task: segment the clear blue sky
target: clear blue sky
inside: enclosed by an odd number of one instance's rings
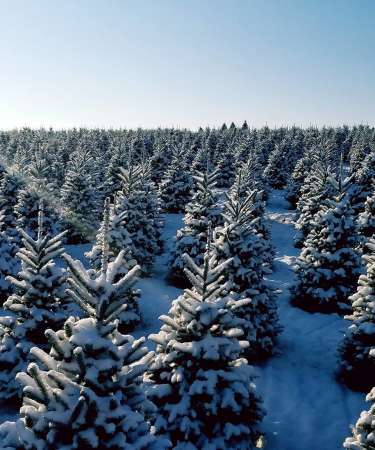
[[[0,0],[0,128],[52,126],[59,128],[76,126],[135,127],[179,126],[193,128],[233,121],[240,123],[245,119],[253,126],[295,124],[299,125],[357,123],[375,124],[375,0],[9,0]]]

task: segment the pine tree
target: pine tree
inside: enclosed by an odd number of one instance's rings
[[[207,239],[207,230],[210,223],[213,227],[222,223],[221,209],[218,204],[218,195],[215,189],[217,177],[219,176],[218,170],[210,171],[208,167],[204,173],[198,172],[194,177],[196,184],[196,191],[191,201],[186,208],[186,214],[184,218],[185,227],[180,230],[177,233],[171,259],[169,279],[174,285],[182,287],[187,287],[189,282],[185,275],[184,270],[185,265],[182,254],[187,253],[194,260],[197,265],[202,265]]]
[[[334,175],[326,164],[317,162],[313,165],[311,169],[310,175],[307,176],[301,190],[301,196],[297,204],[297,209],[300,214],[296,224],[298,232],[295,238],[295,246],[301,248],[311,230],[312,230],[314,217],[318,212],[325,201],[332,198],[339,193],[339,183]]]
[[[233,184],[235,176],[235,157],[232,151],[228,150],[220,157],[217,167],[219,172],[217,186],[221,188],[228,188]]]
[[[296,207],[301,194],[301,190],[304,184],[305,180],[309,174],[312,167],[313,161],[310,155],[306,155],[297,161],[296,165],[292,173],[287,185],[285,197],[288,202],[294,207]]]
[[[221,296],[225,287],[221,274],[224,267],[228,262],[218,265],[207,249],[202,266],[198,267],[190,256],[185,255],[186,267],[185,271],[193,286],[192,290],[188,289],[173,303],[168,315],[159,317],[164,323],[159,334],[149,336],[157,345],[156,354],[148,373],[149,385],[146,390],[149,397],[157,406],[157,414],[151,419],[157,434],[169,437],[174,449],[253,449],[257,434],[255,427],[264,415],[253,381],[253,374],[245,359],[238,359],[247,342],[238,340],[243,334],[241,330],[233,327],[231,310],[237,302]]]
[[[23,246],[17,254],[21,261],[21,270],[16,277],[7,277],[14,288],[14,292],[4,304],[4,309],[13,315],[4,317],[0,319],[0,335],[1,339],[0,352],[0,398],[5,399],[20,396],[20,388],[15,379],[15,375],[20,371],[25,369],[29,360],[29,349],[35,345],[46,349],[47,343],[43,332],[47,328],[59,329],[66,317],[63,308],[64,290],[66,279],[64,271],[52,261],[60,256],[64,250],[61,245],[62,233],[52,238],[43,231],[43,214],[40,209],[39,216],[38,234],[35,240],[21,229]]]
[[[159,193],[163,208],[168,212],[173,213],[177,213],[184,212],[186,204],[191,200],[191,190],[193,186],[193,180],[183,161],[182,149],[175,149],[173,152],[172,159],[170,165],[161,181],[159,188]]]
[[[295,268],[298,280],[293,292],[294,304],[306,310],[323,312],[346,311],[350,308],[348,298],[355,290],[356,283],[361,271],[361,265],[359,253],[355,249],[358,243],[357,232],[353,217],[353,211],[345,194],[341,194],[333,200],[327,201],[313,219],[312,224],[312,229],[305,242]]]
[[[370,351],[375,348],[375,305],[374,301],[375,295],[375,239],[371,239],[367,245],[370,253],[362,258],[367,262],[367,274],[362,274],[359,278],[357,292],[350,297],[353,310],[352,314],[344,317],[352,322],[348,329],[339,350],[341,358],[340,376],[348,386],[354,389],[367,392],[374,386],[375,359],[370,356]]]
[[[254,219],[254,205],[252,193],[245,199],[241,199],[240,192],[240,184],[237,189],[227,196],[223,214],[225,221],[224,226],[216,228],[213,250],[220,264],[230,259],[231,263],[226,265],[222,273],[224,280],[229,286],[228,291],[230,296],[235,299],[250,299],[251,301],[236,309],[235,315],[239,320],[238,326],[244,330],[244,336],[251,344],[245,351],[246,358],[252,360],[268,356],[272,353],[277,337],[281,330],[278,320],[277,310],[274,293],[268,288],[264,280],[265,268],[265,260],[269,259],[265,255],[268,251],[264,238],[257,230],[256,219]]]
[[[143,344],[144,338],[138,340],[118,332],[116,318],[127,308],[123,301],[123,295],[133,283],[139,268],[135,267],[116,282],[124,254],[122,251],[113,262],[108,263],[104,254],[100,275],[94,279],[83,267],[81,262],[65,256],[71,275],[69,279],[70,288],[67,292],[85,311],[88,317],[80,320],[70,317],[60,331],[47,330],[46,335],[51,345],[50,354],[35,347],[31,351],[37,362],[29,365],[26,373],[20,373],[16,378],[24,386],[23,405],[20,411],[21,416],[16,425],[7,423],[0,431],[4,441],[10,443],[12,449],[62,449],[139,450],[167,448],[167,443],[160,441],[151,434],[143,415],[153,405],[145,401],[141,385],[143,373],[151,356]]]
[[[13,275],[17,273],[19,269],[19,265],[18,261],[15,257],[16,248],[10,239],[6,231],[0,231],[0,303],[2,304],[7,299],[11,292],[12,287],[7,278],[8,276]],[[4,218],[3,213],[0,210],[0,228],[1,230]]]
[[[10,242],[14,244],[15,248],[14,255],[18,250],[18,245],[20,244],[21,240],[20,236],[16,228],[17,224],[14,209],[17,202],[17,197],[20,190],[24,187],[24,183],[19,174],[8,172],[6,172],[0,185],[0,209],[2,214],[1,231],[5,231],[9,238]]]
[[[108,262],[113,262],[122,250],[122,259],[121,257],[122,266],[117,268],[117,277],[125,276],[132,269],[137,266],[137,262],[132,255],[132,242],[128,233],[125,227],[122,223],[126,216],[126,211],[121,214],[117,214],[113,205],[109,204],[111,203],[108,197],[105,202],[103,220],[97,235],[95,243],[91,251],[84,255],[90,260],[91,266],[91,272],[94,279],[100,276],[104,253]],[[128,291],[124,292],[124,296],[123,300],[127,305],[127,309],[118,316],[119,322],[118,328],[120,332],[126,332],[134,328],[141,320],[138,303],[140,296],[140,290],[131,286]]]
[[[155,255],[159,254],[162,246],[161,235],[162,222],[160,215],[160,207],[157,192],[151,180],[151,173],[149,165],[143,161],[139,166],[134,166],[130,165],[128,169],[121,169],[122,190],[117,194],[115,207],[117,213],[122,215],[123,219],[123,223],[129,235],[133,245],[132,249],[134,257],[141,266],[143,273],[147,274],[151,272]]]
[[[100,200],[97,193],[94,188],[94,182],[92,172],[92,167],[94,163],[94,159],[85,151],[81,149],[76,154],[71,157],[69,168],[67,172],[64,184],[61,190],[61,200],[63,208],[64,220],[64,225],[69,231],[69,240],[70,244],[84,242],[91,238],[97,225],[98,211]]]
[[[352,430],[352,436],[347,438],[343,444],[344,448],[351,450],[375,450],[375,437],[374,439],[375,431],[375,389],[374,387],[366,397],[367,402],[372,402],[370,409],[361,413],[360,417],[355,425]]]
[[[42,200],[44,207],[43,209],[44,215],[43,226],[45,234],[53,235],[59,232],[61,227],[59,222],[60,222],[59,216],[55,211],[53,206],[49,203],[48,198],[32,186],[19,190],[18,199],[14,209],[16,219],[17,227],[22,229],[35,239],[37,237],[38,229],[38,219],[39,205]]]
[[[371,196],[367,197],[365,204],[364,211],[359,214],[358,221],[358,230],[360,234],[361,243],[361,247],[365,253],[366,250],[365,245],[369,238],[371,238],[375,233],[375,187],[374,191]]]
[[[375,169],[375,151],[372,151],[364,160],[358,170],[354,172],[353,177],[353,182],[351,188],[348,193],[352,206],[356,215],[363,211],[365,203],[368,197],[372,195],[374,191]]]

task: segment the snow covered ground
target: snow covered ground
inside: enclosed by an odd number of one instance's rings
[[[274,273],[268,278],[271,285],[282,290],[279,296],[279,314],[284,330],[279,340],[279,355],[268,360],[259,369],[258,387],[263,396],[267,415],[263,423],[263,429],[266,434],[267,448],[274,450],[341,450],[344,438],[350,433],[349,425],[355,423],[361,410],[365,408],[364,395],[353,392],[336,382],[334,375],[336,364],[336,352],[343,333],[347,326],[347,322],[337,315],[311,314],[289,305],[289,291],[294,279],[292,266],[299,251],[293,246],[294,229],[293,224],[294,213],[290,211],[281,191],[274,191],[271,196],[267,210],[267,214],[270,221],[273,241],[277,250]]]
[[[266,448],[272,450],[341,450],[343,440],[350,432],[349,425],[355,423],[361,410],[365,409],[364,395],[353,392],[336,382],[334,375],[336,364],[336,350],[347,324],[339,315],[310,314],[289,305],[289,289],[294,280],[292,266],[299,251],[293,247],[294,230],[293,225],[294,213],[290,211],[281,191],[273,191],[266,211],[272,230],[272,237],[277,250],[274,272],[269,277],[269,282],[272,286],[281,290],[279,297],[279,313],[284,330],[279,340],[278,354],[266,361],[257,369],[259,376],[257,382],[259,390],[263,396],[267,415],[262,425],[262,430],[266,435]],[[156,259],[155,271],[152,277],[140,279],[139,286],[142,291],[141,304],[143,323],[134,334],[138,337],[159,331],[161,323],[157,318],[168,311],[171,301],[181,293],[179,289],[169,286],[165,280],[170,252],[176,232],[182,225],[182,215],[170,214],[165,217],[164,237],[165,241],[165,252]],[[16,414],[10,405],[0,406],[0,421],[14,419]],[[74,258],[83,258],[83,252],[88,250],[88,246],[70,246],[66,249]]]

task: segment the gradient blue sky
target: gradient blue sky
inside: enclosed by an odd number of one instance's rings
[[[139,127],[176,126],[193,128],[233,121],[240,123],[245,119],[253,126],[294,124],[305,125],[375,123],[375,0],[35,0],[0,0],[0,128],[52,126],[57,128],[78,126],[107,127]]]

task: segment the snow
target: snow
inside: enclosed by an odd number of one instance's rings
[[[349,324],[337,314],[312,314],[291,306],[289,302],[289,289],[293,282],[294,275],[292,268],[299,250],[293,247],[293,237],[295,233],[293,226],[294,214],[288,208],[288,203],[283,199],[284,191],[272,191],[266,213],[271,224],[272,239],[276,249],[274,272],[269,277],[269,284],[282,290],[279,296],[279,314],[284,330],[279,339],[279,354],[263,363],[258,372],[260,377],[257,381],[257,386],[263,397],[267,415],[263,422],[263,430],[266,434],[267,448],[274,450],[335,450],[341,449],[343,441],[350,433],[350,425],[356,422],[360,412],[368,407],[365,403],[365,395],[351,391],[336,381],[334,374],[336,368],[337,348],[344,331]]]
[[[293,307],[289,302],[289,289],[294,281],[293,266],[299,250],[293,247],[295,213],[288,208],[283,191],[272,191],[267,208],[267,217],[270,222],[273,242],[276,249],[274,272],[268,276],[268,281],[271,286],[280,290],[278,298],[280,320],[284,330],[280,336],[276,355],[261,364],[256,370],[259,377],[256,381],[257,387],[263,398],[267,415],[260,426],[266,437],[266,449],[275,450],[340,450],[346,437],[350,435],[350,425],[355,424],[362,410],[369,409],[365,402],[365,395],[351,391],[336,381],[334,373],[336,368],[337,348],[349,323],[336,314],[312,314]],[[136,338],[158,332],[162,323],[158,318],[169,311],[171,302],[181,294],[181,290],[167,284],[166,278],[169,260],[175,234],[183,225],[182,214],[166,214],[163,235],[165,246],[165,252],[156,258],[154,272],[151,277],[141,278],[137,285],[142,291],[140,302],[143,324],[137,328],[134,334]],[[90,246],[67,246],[67,251],[75,258],[79,258],[86,264],[83,254]],[[16,414],[10,405],[0,405],[0,421],[15,419]]]

